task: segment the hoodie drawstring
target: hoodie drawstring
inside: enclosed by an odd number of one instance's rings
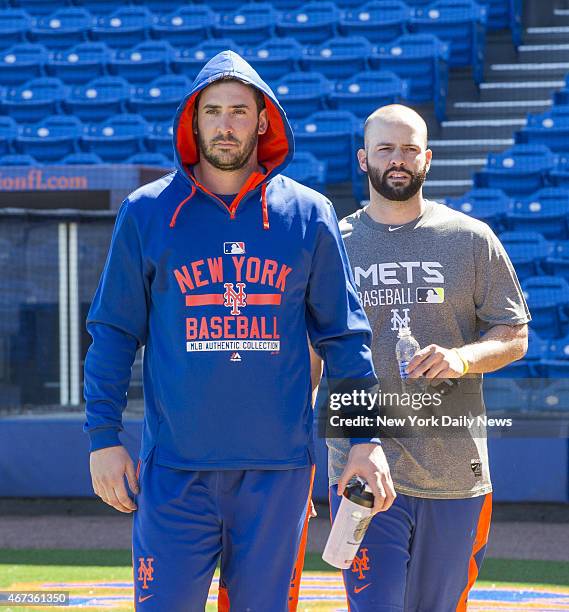
[[[267,183],[263,183],[261,190],[262,210],[263,224],[263,228],[267,231],[270,227],[269,223],[268,210],[266,195]]]
[[[177,217],[179,213],[182,208],[194,195],[196,191],[196,187],[192,185],[191,191],[190,195],[183,200],[177,207],[171,219],[170,224],[169,223],[170,228],[174,228],[175,226]]]

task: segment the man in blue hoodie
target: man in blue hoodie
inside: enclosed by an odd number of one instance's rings
[[[136,609],[170,611],[204,610],[216,562],[220,559],[224,602],[234,610],[284,611],[294,607],[302,561],[295,565],[306,531],[313,462],[310,362],[307,338],[325,361],[328,380],[349,381],[362,390],[377,384],[370,353],[371,330],[355,291],[333,208],[325,197],[279,174],[295,153],[292,133],[285,114],[269,88],[243,59],[227,50],[210,60],[179,107],[174,124],[176,171],[131,193],[119,211],[107,261],[86,323],[93,340],[85,362],[86,429],[91,439],[91,473],[95,492],[110,506],[134,514],[133,549]],[[145,418],[138,473],[118,437],[135,350],[144,345]],[[381,446],[364,438],[357,438],[345,472],[367,479],[376,497],[375,511],[388,509],[395,495]],[[135,499],[128,497],[125,476]]]

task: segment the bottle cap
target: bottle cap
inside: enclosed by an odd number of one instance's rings
[[[410,327],[401,327],[398,332],[398,337],[400,338],[405,336],[409,336],[411,335],[411,331]]]
[[[344,496],[352,502],[367,508],[372,508],[374,504],[374,497],[370,490],[366,490],[366,484],[363,482],[359,482],[345,488]]]

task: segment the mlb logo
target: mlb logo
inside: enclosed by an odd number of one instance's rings
[[[444,288],[440,287],[420,287],[416,289],[416,299],[417,303],[427,303],[438,304],[444,302]]]
[[[241,357],[239,353],[237,352],[235,352],[231,354],[230,361],[233,362],[239,362],[241,361]]]
[[[231,255],[241,254],[245,254],[245,242],[224,242],[224,254]]]

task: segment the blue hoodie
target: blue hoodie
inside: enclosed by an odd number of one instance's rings
[[[285,114],[273,93],[247,62],[229,50],[208,61],[178,109],[174,123],[175,171],[133,192],[120,208],[102,277],[88,315],[87,328],[93,339],[85,361],[86,430],[91,437],[91,450],[118,445],[131,370],[137,348],[145,346],[143,372],[145,412],[141,457],[143,461],[154,447],[158,464],[185,469],[285,469],[307,466],[313,462],[310,366],[307,337],[324,360],[328,378],[375,379],[370,349],[371,333],[365,313],[359,304],[332,205],[324,196],[280,174],[294,154],[293,134]],[[191,171],[200,156],[191,125],[197,93],[226,74],[257,87],[264,95],[269,121],[267,133],[259,137],[258,160],[266,173],[254,173],[229,205],[200,185]]]

